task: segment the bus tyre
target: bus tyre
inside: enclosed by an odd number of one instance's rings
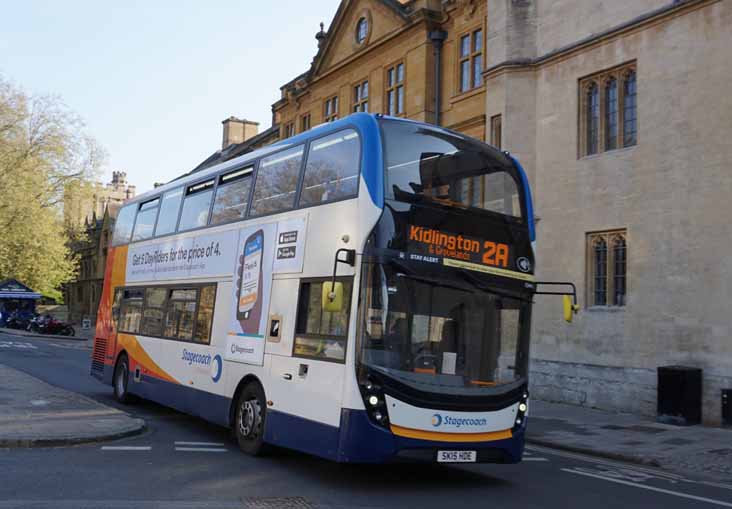
[[[131,402],[131,397],[128,392],[129,372],[129,362],[126,354],[122,354],[119,358],[115,367],[113,379],[114,396],[119,403],[127,404]]]
[[[265,419],[266,404],[263,390],[258,383],[250,383],[243,388],[238,398],[235,417],[234,431],[239,446],[242,451],[250,455],[257,456],[265,453],[265,445],[263,440]]]

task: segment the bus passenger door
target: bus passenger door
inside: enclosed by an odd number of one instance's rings
[[[340,421],[342,389],[344,378],[344,364],[335,360],[318,359],[313,355],[322,344],[316,339],[298,337],[296,345],[298,297],[301,303],[312,303],[305,308],[320,308],[320,282],[307,282],[294,278],[273,280],[266,348],[266,353],[269,357],[269,384],[265,389],[266,397],[271,403],[267,420],[267,439],[281,445],[320,455],[328,456],[336,454]],[[337,356],[337,347],[330,349],[331,354]],[[310,298],[302,294],[310,291]]]

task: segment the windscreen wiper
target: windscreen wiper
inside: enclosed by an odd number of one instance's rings
[[[458,269],[458,274],[482,291],[499,295],[503,297],[521,301],[522,302],[529,303],[534,302],[530,299],[528,299],[498,290],[493,287],[485,285],[483,282],[465,269]]]
[[[395,267],[401,272],[403,273],[410,279],[423,282],[434,285],[451,288],[463,291],[473,292],[475,288],[458,285],[453,282],[444,280],[445,279],[434,278],[415,273],[412,269],[396,260],[393,259],[388,262]]]

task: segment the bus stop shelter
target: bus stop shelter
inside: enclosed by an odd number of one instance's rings
[[[6,279],[0,283],[0,325],[4,325],[5,321],[9,314],[17,311],[19,314],[34,313],[37,300],[41,298],[41,295],[15,279]]]

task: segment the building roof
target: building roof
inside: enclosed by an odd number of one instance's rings
[[[14,279],[6,279],[0,283],[0,298],[25,299],[41,299],[41,294],[34,291],[25,285]]]
[[[309,69],[305,72],[297,76],[280,87],[283,91],[287,89],[294,89],[297,93],[297,83],[302,80],[308,81],[313,76],[317,73],[334,39],[335,32],[349,8],[359,0],[342,0],[332,20],[328,27],[323,43],[319,45],[318,51],[313,60]],[[411,0],[401,2],[397,0],[378,0],[405,21],[408,21],[409,15],[412,11]]]
[[[269,138],[279,134],[279,125],[275,124],[266,130],[254,136],[243,142],[236,144],[232,144],[224,149],[214,152],[190,171],[175,178],[177,180],[217,164],[254,150],[259,144],[264,142]]]

